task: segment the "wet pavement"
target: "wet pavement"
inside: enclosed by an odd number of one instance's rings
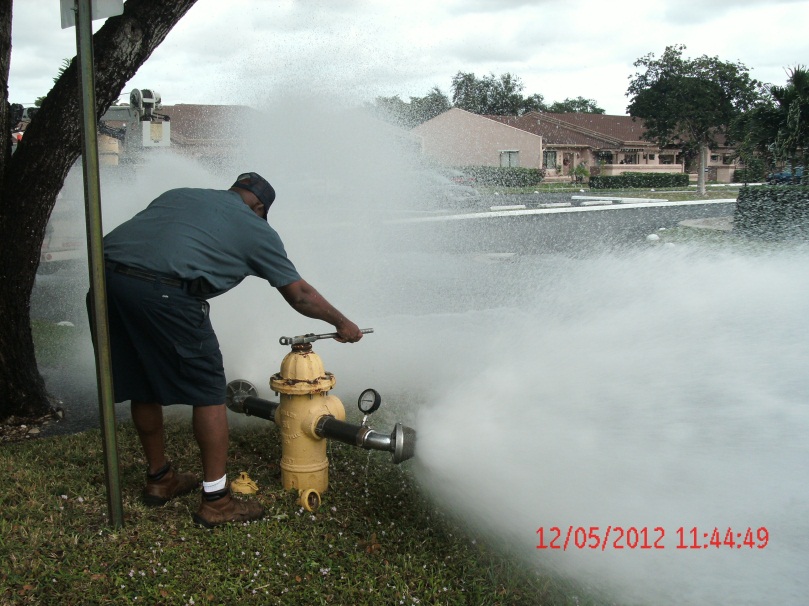
[[[700,219],[685,220],[679,223],[683,226],[698,229],[705,229],[728,232],[733,231],[733,215]]]

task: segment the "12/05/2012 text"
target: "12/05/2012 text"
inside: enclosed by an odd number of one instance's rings
[[[763,549],[769,544],[769,532],[764,525],[756,528],[748,527],[739,529],[714,527],[703,529],[696,527],[678,527],[674,533],[667,533],[664,527],[606,526],[570,526],[565,528],[557,526],[539,527],[536,532],[538,538],[537,549],[544,550],[627,550],[655,550],[671,548],[683,550],[727,549]],[[670,537],[674,537],[673,545]]]

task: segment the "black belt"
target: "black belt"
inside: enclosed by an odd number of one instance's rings
[[[168,286],[180,288],[185,288],[187,285],[186,281],[163,274],[159,274],[109,261],[106,261],[106,267],[111,271],[149,282],[157,282]]]

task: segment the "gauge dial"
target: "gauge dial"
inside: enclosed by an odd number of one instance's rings
[[[381,404],[381,395],[374,389],[370,388],[363,391],[360,395],[358,401],[358,406],[361,412],[365,414],[370,414],[377,410]]]

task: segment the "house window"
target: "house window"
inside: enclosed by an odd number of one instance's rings
[[[519,151],[500,151],[500,167],[519,167]]]
[[[543,151],[543,167],[553,169],[555,169],[557,165],[557,151]]]
[[[713,162],[719,162],[719,155],[715,154],[712,154],[710,157],[710,161]]]

